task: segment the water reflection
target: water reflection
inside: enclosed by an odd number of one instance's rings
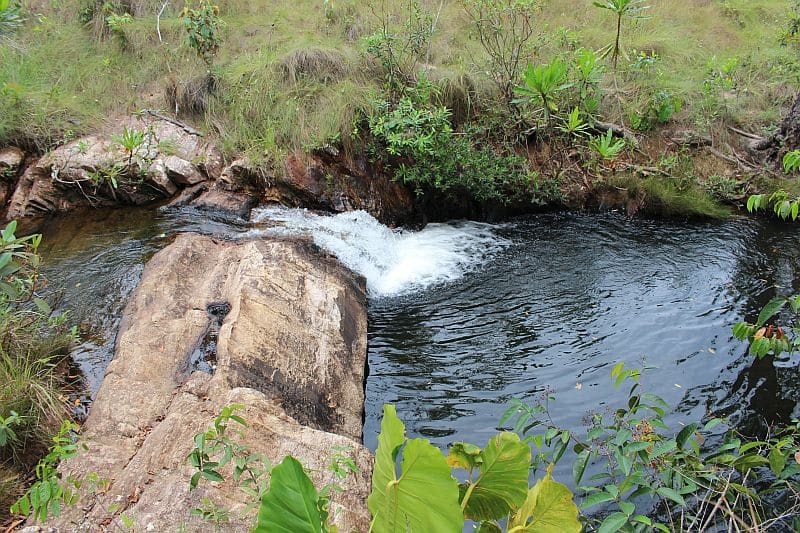
[[[495,251],[488,264],[454,281],[395,298],[375,298],[371,300],[365,442],[374,448],[382,404],[395,402],[412,435],[426,436],[442,447],[457,439],[484,443],[493,432],[509,398],[535,399],[548,387],[556,390],[555,422],[576,428],[587,411],[612,405],[625,394],[613,392],[607,375],[618,360],[636,366],[644,360],[658,368],[645,377],[648,387],[679,408],[679,416],[726,415],[748,432],[757,435],[770,422],[798,416],[797,399],[800,377],[796,355],[753,362],[742,344],[733,338],[729,328],[744,316],[753,320],[764,303],[776,293],[800,289],[800,235],[794,226],[742,219],[722,223],[682,224],[627,219],[613,214],[541,215],[494,227],[491,232],[508,244]],[[192,212],[166,213],[150,210],[132,209],[78,214],[49,220],[44,226],[45,274],[62,293],[62,307],[71,309],[86,334],[75,356],[95,390],[113,354],[114,339],[127,298],[139,280],[145,261],[181,231],[234,235],[248,230]],[[442,241],[452,247],[455,232]],[[455,248],[450,255],[465,256]]]
[[[485,268],[453,284],[410,297],[372,301],[370,312],[370,378],[367,385],[366,444],[375,447],[381,405],[394,402],[412,434],[426,436],[442,447],[457,439],[483,443],[494,431],[508,400],[517,396],[533,401],[547,386],[557,390],[553,413],[557,422],[572,427],[580,426],[583,413],[615,403],[622,395],[614,393],[607,376],[617,360],[633,366],[645,361],[658,368],[645,377],[648,388],[679,408],[680,417],[720,413],[755,430],[768,421],[784,420],[795,412],[798,376],[796,361],[751,361],[743,345],[731,336],[730,328],[744,316],[754,317],[779,284],[782,291],[800,288],[800,269],[795,256],[800,240],[793,226],[743,219],[719,223],[686,224],[627,219],[617,215],[543,215],[502,226],[497,232],[514,243]],[[415,338],[419,331],[433,332],[433,343],[421,344]]]

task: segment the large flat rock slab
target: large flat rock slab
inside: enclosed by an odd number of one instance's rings
[[[188,512],[205,497],[234,511],[225,531],[246,531],[254,522],[238,516],[248,502],[231,480],[221,484],[205,483],[190,493],[188,481],[193,471],[187,460],[195,434],[207,427],[223,407],[237,402],[248,407],[242,416],[249,422],[241,441],[276,463],[289,453],[309,467],[318,485],[333,480],[326,466],[340,447],[349,448],[361,472],[344,481],[345,491],[335,497],[336,520],[342,531],[366,530],[370,519],[365,500],[369,492],[372,456],[361,444],[366,348],[366,301],[364,280],[305,240],[270,240],[220,241],[206,236],[184,234],[150,260],[124,314],[116,350],[82,433],[89,450],[62,465],[62,472],[84,476],[92,471],[112,482],[107,492],[88,496],[52,523],[64,530],[93,531],[116,528],[122,513],[138,522],[138,531],[200,531],[210,526]],[[216,361],[198,361],[198,354],[215,353]],[[194,369],[207,368],[216,366],[212,374]]]

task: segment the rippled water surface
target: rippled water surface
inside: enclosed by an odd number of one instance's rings
[[[550,388],[558,399],[550,407],[556,422],[576,428],[586,412],[618,401],[608,377],[617,360],[632,366],[645,361],[656,368],[645,373],[646,387],[680,407],[681,414],[723,413],[753,432],[765,422],[796,416],[800,378],[795,357],[754,362],[745,356],[746,347],[731,337],[730,327],[743,317],[754,318],[762,304],[777,292],[800,290],[800,233],[795,226],[743,219],[717,223],[680,223],[631,220],[619,214],[554,214],[529,217],[494,226],[466,222],[432,225],[419,233],[390,231],[362,212],[326,217],[295,210],[269,209],[257,211],[250,225],[230,225],[195,213],[167,214],[145,210],[88,213],[50,220],[44,227],[47,274],[53,287],[64,287],[62,306],[73,309],[87,336],[75,355],[95,390],[109,361],[122,309],[139,278],[145,261],[177,232],[186,230],[254,237],[276,234],[308,234],[367,278],[370,291],[369,371],[364,442],[374,449],[382,404],[395,403],[411,434],[426,437],[442,446],[459,439],[483,443],[496,429],[500,417],[511,397],[533,401]]]
[[[113,345],[122,314],[130,294],[138,283],[147,259],[170,242],[175,234],[181,231],[234,235],[245,228],[211,219],[192,212],[168,214],[151,209],[126,209],[88,211],[52,218],[35,230],[43,232],[41,251],[44,259],[44,273],[49,283],[48,289],[55,295],[61,309],[68,309],[72,316],[71,322],[80,324],[83,340],[73,353],[73,357],[83,371],[90,390],[95,393],[102,380],[106,367],[113,357]]]
[[[776,293],[800,289],[800,234],[796,227],[743,219],[721,223],[680,224],[628,219],[617,214],[541,215],[496,227],[497,238],[510,242],[491,261],[457,281],[398,298],[376,298],[370,305],[370,376],[367,383],[365,442],[375,448],[382,403],[394,403],[413,434],[425,436],[442,446],[459,439],[482,444],[495,430],[510,398],[537,400],[545,390],[554,389],[557,400],[550,407],[556,422],[576,428],[585,412],[606,407],[622,397],[614,396],[609,374],[617,360],[633,366],[645,363],[657,367],[645,374],[646,387],[692,415],[725,414],[754,431],[762,422],[797,416],[798,380],[797,357],[754,363],[745,355],[746,347],[731,337],[730,327],[745,316],[753,319],[761,305]]]

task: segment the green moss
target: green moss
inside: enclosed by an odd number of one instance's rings
[[[637,210],[650,215],[672,218],[701,218],[722,219],[728,217],[732,214],[731,209],[721,204],[708,192],[695,183],[685,180],[663,177],[650,177],[642,179],[631,176],[616,176],[604,180],[604,185],[614,192],[617,197],[614,203],[622,203],[630,209]]]

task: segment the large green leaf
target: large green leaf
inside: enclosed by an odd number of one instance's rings
[[[451,445],[447,458],[447,464],[453,468],[459,468],[467,470],[471,470],[477,466],[482,462],[481,451],[479,447],[472,444],[461,442],[456,442]]]
[[[544,478],[540,480],[528,492],[525,502],[509,522],[507,530],[531,533],[580,533],[582,526],[578,519],[579,511],[573,500],[573,494],[566,486],[552,480],[550,467]]]
[[[508,515],[511,511],[520,507],[525,500],[528,490],[528,478],[531,460],[531,448],[521,441],[517,433],[503,432],[492,437],[481,454],[480,470],[477,478],[471,485],[463,485],[462,490],[467,501],[464,509],[466,517],[476,521],[500,519]]]
[[[441,451],[424,439],[405,440],[405,427],[397,417],[394,406],[388,405],[384,407],[384,413],[373,475],[373,489],[367,503],[373,516],[373,533],[387,533],[428,532],[457,533],[462,530],[464,519],[458,501],[458,486]],[[402,453],[401,474],[397,478],[396,459],[401,446],[405,443]]]
[[[252,533],[322,533],[322,528],[321,518],[318,509],[318,494],[314,485],[305,473],[301,464],[291,456],[287,456],[272,472],[269,491],[264,495],[259,512],[257,526]]]
[[[368,499],[368,507],[374,518],[378,517],[385,508],[387,500],[387,488],[390,482],[396,480],[396,459],[400,448],[405,442],[405,427],[396,414],[395,405],[384,405],[383,415],[376,453],[372,479],[372,491]]]
[[[775,298],[768,303],[761,311],[757,319],[756,326],[762,326],[785,306],[788,301],[786,298]]]

